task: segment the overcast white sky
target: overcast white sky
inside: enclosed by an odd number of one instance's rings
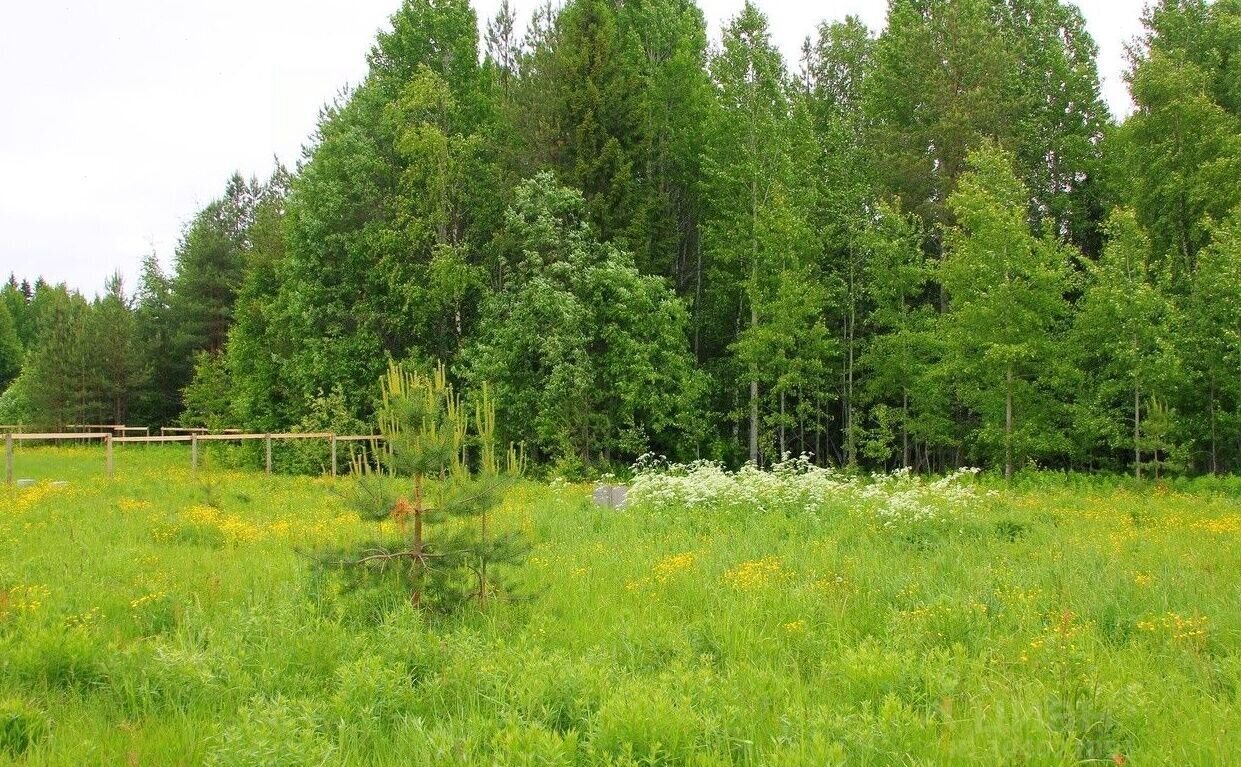
[[[0,278],[41,275],[93,294],[113,270],[119,269],[132,289],[142,256],[153,251],[168,265],[185,221],[218,194],[233,171],[266,177],[276,156],[294,166],[324,104],[343,86],[365,75],[365,56],[376,34],[400,0],[223,0],[193,3],[176,0],[43,0],[39,2],[6,2],[0,15]],[[1091,32],[1100,46],[1105,95],[1114,112],[1125,115],[1131,107],[1122,79],[1124,44],[1139,32],[1142,0],[1080,0]],[[886,2],[855,0],[784,1],[759,0],[771,19],[774,37],[794,62],[802,39],[820,21],[857,13],[873,29],[883,25]],[[716,37],[723,20],[740,8],[742,0],[700,0]],[[474,0],[481,19],[492,16],[499,0]],[[523,12],[534,6],[533,0],[517,0]]]

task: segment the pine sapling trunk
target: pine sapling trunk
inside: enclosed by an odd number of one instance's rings
[[[423,523],[424,502],[423,487],[423,476],[420,472],[414,475],[413,531],[411,544],[416,572],[415,587],[410,599],[415,609],[421,606],[422,598],[421,579],[426,567],[424,556]]]
[[[487,552],[488,538],[488,513],[485,508],[481,513],[480,528],[480,550],[482,554],[479,565],[479,592],[478,599],[480,609],[486,607],[487,581],[487,564],[488,556]]]

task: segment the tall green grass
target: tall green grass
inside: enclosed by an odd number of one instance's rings
[[[653,501],[620,512],[593,507],[587,487],[519,484],[497,512],[497,525],[525,532],[535,548],[516,576],[527,598],[447,617],[418,614],[400,591],[381,583],[353,591],[313,573],[299,549],[368,537],[374,530],[347,511],[336,481],[224,470],[211,461],[194,477],[185,450],[152,447],[117,455],[117,477],[107,481],[98,448],[23,449],[17,475],[70,481],[0,494],[0,764],[277,765],[582,765],[1241,764],[1241,509],[1226,483],[1141,488],[1125,483],[1028,477],[1009,489],[985,482],[961,510],[954,495],[935,518],[893,525],[868,502],[844,495],[805,500],[684,505]]]

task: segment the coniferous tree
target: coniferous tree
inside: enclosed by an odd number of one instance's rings
[[[177,250],[171,288],[171,305],[174,328],[173,343],[177,358],[185,366],[197,351],[219,354],[224,348],[232,319],[233,305],[241,283],[249,227],[257,194],[256,185],[235,174],[228,184],[223,197],[210,203],[196,216],[187,229]],[[177,371],[179,384],[189,380],[189,370],[184,368]]]
[[[172,297],[172,281],[164,272],[155,256],[151,255],[143,259],[134,305],[134,330],[141,366],[138,376],[145,384],[138,391],[130,409],[130,421],[150,427],[163,426],[174,422],[180,410],[179,372],[185,363],[177,359],[178,350],[174,344],[174,323]]]
[[[122,425],[126,424],[133,398],[143,383],[144,366],[138,341],[135,332],[135,321],[129,298],[125,295],[123,283],[118,273],[106,282],[104,295],[94,301],[90,308],[85,331],[91,356],[91,367],[97,387],[98,416],[89,420],[97,423]]]
[[[16,324],[9,309],[8,301],[0,302],[0,392],[7,388],[12,381],[17,378],[22,366],[23,350],[18,334]]]
[[[285,212],[292,176],[283,166],[278,165],[273,175],[263,187],[250,230],[243,280],[234,305],[234,324],[230,329],[227,346],[227,366],[233,384],[233,408],[240,423],[251,429],[266,431],[280,431],[294,422],[282,368],[288,362],[287,336],[275,330],[274,303],[280,288],[280,268],[285,256]]]
[[[44,284],[38,288],[36,299],[39,303],[39,331],[23,372],[24,387],[36,425],[60,430],[70,425],[82,423],[91,408],[92,393],[88,385],[88,349],[85,332],[85,317],[88,306],[81,296],[61,286],[52,287]]]

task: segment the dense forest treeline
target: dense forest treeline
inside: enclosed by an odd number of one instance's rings
[[[93,422],[351,430],[369,416],[388,359],[428,366],[441,359],[466,393],[488,381],[506,437],[564,468],[631,459],[645,451],[738,462],[806,451],[831,463],[938,470],[969,463],[1009,471],[1029,464],[1095,470],[1216,472],[1241,470],[1241,0],[1162,0],[1146,10],[1146,35],[1132,47],[1128,79],[1136,111],[1118,123],[1100,98],[1095,46],[1075,5],[1057,0],[890,0],[887,27],[877,36],[853,18],[819,26],[794,63],[783,59],[757,6],[747,3],[711,45],[703,14],[693,0],[577,0],[540,6],[523,26],[507,4],[480,28],[468,0],[405,0],[370,52],[368,77],[326,109],[301,164],[261,182],[237,178],[188,224],[168,275],[151,256],[132,295],[116,279],[92,302],[62,286],[9,282],[0,307],[0,420],[56,425]]]

